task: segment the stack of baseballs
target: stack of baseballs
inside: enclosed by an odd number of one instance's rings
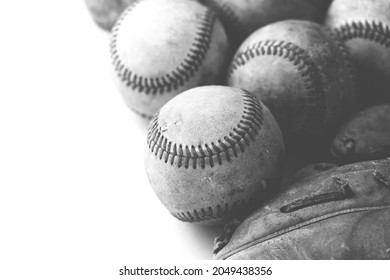
[[[214,255],[216,259],[390,259],[390,2],[385,0],[128,0],[86,0],[95,21],[111,33],[110,48],[114,81],[127,106],[142,118],[150,119],[145,152],[145,167],[152,188],[171,214],[181,221],[206,225],[225,224],[225,231],[215,240]]]

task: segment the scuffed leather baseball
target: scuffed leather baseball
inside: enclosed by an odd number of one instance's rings
[[[119,17],[122,12],[131,4],[139,0],[85,0],[87,6],[91,14],[93,19],[96,23],[100,27],[105,30],[110,31]]]
[[[358,78],[359,87],[359,102],[362,107],[366,107],[369,104],[377,104],[390,101],[390,11],[390,2],[387,0],[334,0],[329,9],[326,18],[325,24],[336,32],[337,36],[345,43],[351,54]]]
[[[265,199],[267,195],[277,189],[284,161],[284,146],[282,134],[270,111],[251,94],[240,89],[218,86],[206,86],[192,89],[180,94],[167,103],[155,116],[150,124],[145,152],[145,167],[151,186],[161,201],[173,216],[182,221],[203,224],[220,224],[254,203],[259,203]]]
[[[139,115],[150,118],[168,101],[179,93],[194,87],[213,84],[220,84],[225,72],[228,61],[229,47],[226,34],[221,24],[213,11],[196,1],[184,0],[142,0],[136,2],[128,7],[117,22],[113,29],[110,46],[114,81],[127,106]]]
[[[314,22],[293,20],[287,20],[271,24],[259,29],[246,39],[237,51],[228,71],[228,85],[245,89],[255,94],[270,110],[277,120],[286,139],[286,143],[293,141],[308,143],[313,137],[323,136],[339,122],[341,118],[353,108],[355,97],[355,82],[348,52],[343,44],[330,32]]]
[[[334,138],[331,148],[331,153],[335,161],[343,163],[349,163],[359,161],[379,159],[390,157],[390,103],[376,106],[369,107],[352,116],[340,129]]]

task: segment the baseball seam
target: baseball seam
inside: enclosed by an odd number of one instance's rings
[[[206,1],[208,6],[216,11],[217,14],[221,19],[226,26],[228,30],[232,30],[232,33],[236,36],[240,36],[238,37],[243,38],[247,35],[248,31],[247,33],[245,26],[235,12],[227,3],[223,3],[213,0],[210,0]]]
[[[190,80],[200,68],[210,48],[212,36],[214,29],[214,25],[216,18],[215,13],[206,8],[205,12],[199,20],[199,24],[191,47],[182,62],[170,73],[168,73],[160,77],[147,77],[139,75],[127,67],[120,58],[117,47],[117,43],[118,31],[124,19],[142,0],[138,0],[126,9],[113,29],[110,48],[113,66],[118,76],[127,86],[141,93],[156,95],[158,93],[162,94],[166,92],[170,92],[176,90]]]
[[[305,50],[290,42],[271,40],[264,41],[261,41],[249,47],[245,50],[237,53],[231,64],[228,74],[228,79],[229,81],[233,73],[252,59],[261,56],[278,56],[291,62],[298,70],[304,83],[307,93],[307,110],[303,118],[302,126],[302,134],[305,135],[307,131],[314,131],[318,130],[318,126],[322,123],[325,112],[325,103],[323,100],[325,97],[324,87],[321,74],[315,63],[310,57]]]
[[[159,118],[159,113],[156,114],[151,123],[148,133],[147,142],[150,152],[155,155],[158,159],[173,166],[176,159],[178,169],[183,166],[187,169],[191,166],[195,169],[199,167],[203,169],[208,165],[212,168],[217,164],[221,165],[223,161],[223,154],[229,163],[233,158],[237,158],[239,153],[243,153],[246,148],[250,146],[250,142],[255,140],[255,138],[263,126],[263,110],[262,106],[256,97],[243,90],[242,94],[244,109],[240,120],[236,127],[225,136],[223,138],[209,144],[200,145],[196,146],[192,145],[185,145],[174,143],[165,136],[158,122]]]
[[[336,44],[340,52],[344,59],[349,72],[348,74],[353,83],[352,87],[355,92],[357,88],[356,80],[357,82],[357,77],[354,66],[352,61],[351,54],[345,43],[336,32],[328,28],[324,28],[325,32],[327,32],[331,38]]]
[[[181,212],[170,212],[173,216],[181,221],[186,222],[195,223],[193,222],[198,222],[211,221],[226,218],[228,217],[228,214],[234,212],[234,209],[240,208],[243,205],[245,205],[245,200],[239,200],[241,201],[236,201],[230,206],[227,202],[223,205],[218,204],[215,208],[211,207],[203,208],[196,210]]]
[[[355,22],[347,23],[338,27],[334,29],[338,37],[343,41],[347,41],[359,38],[374,42],[386,48],[390,48],[390,29],[388,25],[384,25],[382,22],[378,22],[372,21],[371,22],[367,21],[361,22]]]
[[[319,217],[314,218],[305,222],[303,222],[280,231],[275,232],[264,237],[259,238],[245,244],[244,244],[237,248],[227,252],[223,253],[218,259],[226,259],[231,256],[238,253],[243,251],[251,247],[282,235],[286,233],[291,232],[312,224],[328,219],[342,215],[359,212],[376,211],[382,210],[390,208],[390,205],[383,205],[381,206],[371,206],[341,210],[336,212],[327,214]]]

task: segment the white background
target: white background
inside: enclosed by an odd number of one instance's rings
[[[145,263],[159,265],[166,262],[187,261],[212,258],[213,239],[221,232],[221,228],[207,228],[179,222],[171,216],[158,200],[148,183],[144,170],[143,151],[146,139],[146,123],[126,108],[111,79],[111,65],[109,51],[109,35],[94,24],[83,0],[59,1],[46,0],[30,1],[10,1],[2,0],[0,6],[0,27],[1,33],[0,58],[0,279],[114,279],[120,267]]]
[[[144,169],[143,151],[146,140],[146,124],[126,107],[112,81],[108,33],[95,26],[83,0],[61,1],[25,1],[1,1],[0,8],[1,47],[0,60],[0,266],[1,272],[10,272],[8,279],[22,279],[21,275],[48,275],[57,269],[61,269],[61,273],[51,279],[68,279],[75,271],[115,269],[110,275],[116,274],[116,267],[137,261],[212,259],[213,238],[221,232],[214,228],[205,228],[180,222],[173,218],[157,198],[149,185]]]

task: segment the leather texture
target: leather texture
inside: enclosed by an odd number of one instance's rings
[[[329,5],[332,0],[239,0],[203,0],[201,1],[215,10],[225,26],[234,45],[238,45],[250,34],[259,28],[271,23],[288,19],[302,19],[321,22]]]
[[[390,42],[390,2],[387,0],[333,0],[326,15],[325,25],[335,31],[340,39],[345,43],[351,55],[356,71],[358,86],[358,102],[360,106],[366,107],[370,104],[379,104],[390,101],[389,86],[390,88],[390,54],[389,50]]]
[[[112,30],[110,46],[113,79],[126,104],[129,108],[143,117],[150,118],[166,103],[175,96],[187,90],[198,86],[220,84],[225,72],[226,64],[229,60],[229,46],[224,28],[212,10],[195,1],[169,0],[138,0],[128,7],[119,18]]]
[[[305,179],[295,184],[249,216],[236,230],[227,245],[214,255],[215,259],[390,259],[390,159],[364,162],[336,168]]]
[[[335,160],[342,163],[348,163],[366,160],[376,160],[390,157],[390,104],[384,104],[367,108],[356,114],[340,128],[332,143],[331,152],[334,159]]]
[[[298,182],[308,177],[314,176],[320,173],[327,171],[336,167],[337,167],[337,165],[332,163],[326,162],[322,162],[318,163],[314,163],[306,166],[301,169],[295,173],[291,180],[291,184],[292,183]]]
[[[251,94],[240,89],[218,86],[206,86],[192,89],[179,95],[163,106],[150,124],[147,145],[145,152],[145,167],[151,185],[156,194],[173,216],[185,222],[208,224],[223,224],[233,215],[253,202],[260,203],[265,200],[266,194],[275,190],[281,177],[282,166],[284,161],[284,146],[282,134],[270,111]]]
[[[119,17],[122,12],[131,4],[137,0],[85,0],[87,6],[91,14],[93,19],[99,27],[107,31],[110,31]]]
[[[354,105],[355,95],[354,79],[348,53],[342,43],[337,40],[333,33],[325,29],[320,25],[313,22],[297,20],[287,20],[270,24],[251,34],[238,49],[228,71],[227,85],[234,87],[244,88],[256,95],[270,110],[275,117],[287,141],[311,143],[313,139],[326,135],[328,131],[335,127],[340,120],[350,112]]]

